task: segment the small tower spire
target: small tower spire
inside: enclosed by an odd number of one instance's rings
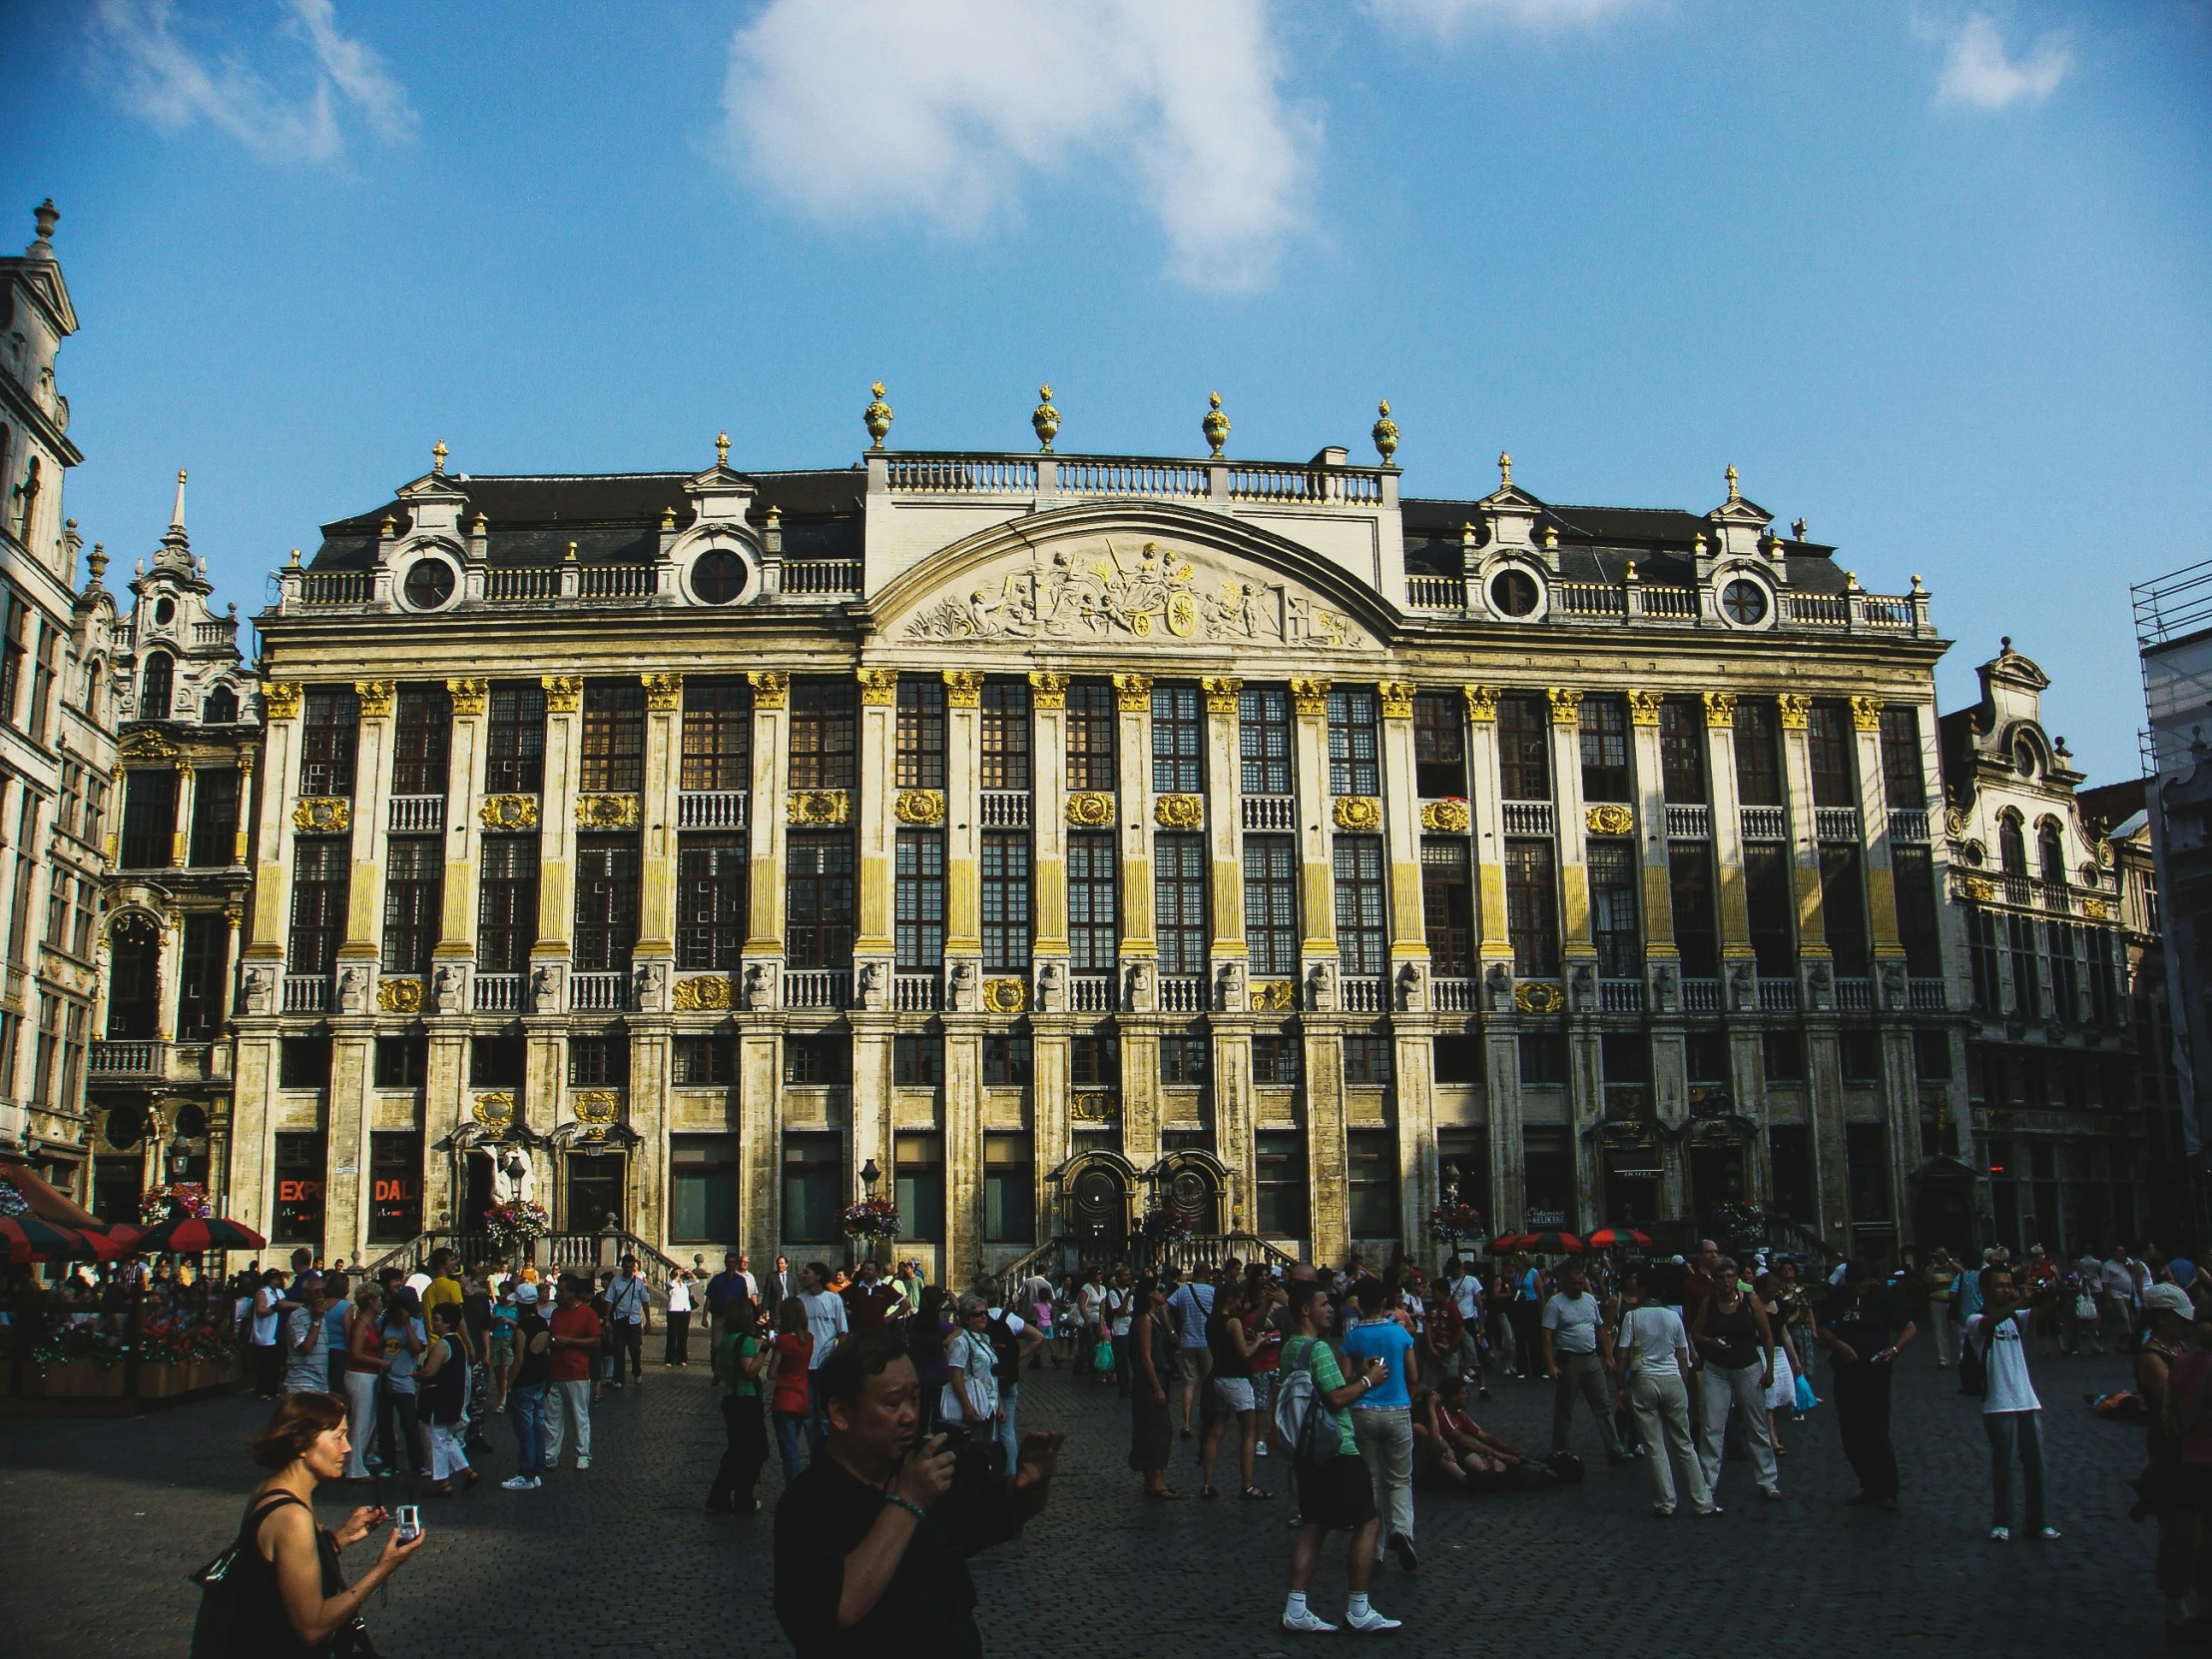
[[[186,469],[180,468],[177,474],[177,486],[171,522],[172,529],[183,530],[185,526],[185,500],[186,484],[188,475]]]
[[[185,520],[185,496],[187,472],[180,467],[177,476],[177,485],[171,520],[155,558],[156,568],[180,569],[190,575],[194,567]]]
[[[1731,464],[1726,469],[1725,475],[1728,487],[1728,500],[1733,503],[1741,500],[1738,470]]]

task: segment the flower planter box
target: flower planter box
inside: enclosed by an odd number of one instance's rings
[[[141,1398],[165,1398],[186,1393],[193,1387],[194,1362],[187,1361],[180,1363],[147,1363],[140,1366],[138,1391]]]
[[[104,1367],[88,1360],[51,1364],[42,1370],[27,1368],[25,1393],[33,1397],[58,1398],[122,1398],[124,1390],[125,1366],[120,1362]]]

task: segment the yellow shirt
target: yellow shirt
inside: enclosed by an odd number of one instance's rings
[[[449,1277],[434,1278],[422,1297],[424,1319],[427,1324],[431,1315],[437,1307],[447,1304],[458,1306],[464,1301],[463,1291],[458,1281]]]

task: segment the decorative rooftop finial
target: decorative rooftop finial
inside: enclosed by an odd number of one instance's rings
[[[33,249],[51,253],[51,238],[61,216],[49,196],[34,211],[34,220],[37,234]]]
[[[1399,441],[1399,429],[1394,421],[1390,419],[1389,405],[1386,399],[1379,401],[1379,418],[1372,429],[1372,438],[1383,464],[1390,465]]]
[[[1801,516],[1793,521],[1791,528],[1796,539],[1801,543],[1806,540],[1808,531],[1808,522],[1805,517]]]
[[[1737,469],[1731,464],[1726,469],[1726,477],[1728,488],[1728,500],[1732,503],[1742,500],[1739,485],[1739,475]]]
[[[381,519],[379,527],[381,537],[388,540],[396,536],[397,526],[396,519],[388,514]]]
[[[1497,463],[1500,474],[1500,490],[1510,489],[1512,485],[1511,471],[1513,462],[1509,453],[1501,451]]]
[[[885,390],[883,382],[877,380],[872,385],[873,400],[863,409],[863,422],[871,440],[871,448],[880,450],[894,417],[893,409],[883,401]]]
[[[1060,413],[1052,403],[1053,391],[1047,382],[1040,386],[1039,393],[1041,401],[1032,414],[1032,426],[1040,441],[1041,452],[1052,453],[1053,440],[1062,426]]]
[[[1707,540],[1702,531],[1695,533],[1693,541],[1693,555],[1700,558],[1706,555],[1708,548]]]
[[[90,579],[89,586],[96,587],[100,585],[109,561],[108,557],[105,553],[103,544],[95,543],[87,559],[88,570]]]
[[[1232,428],[1232,423],[1222,411],[1222,399],[1219,391],[1211,392],[1209,411],[1202,420],[1202,432],[1211,447],[1210,458],[1223,458],[1225,440]]]
[[[731,446],[727,431],[719,431],[715,443],[718,467],[727,467],[729,450]]]
[[[177,486],[171,522],[172,528],[183,528],[185,524],[185,490],[188,475],[186,469],[180,468],[177,474]]]
[[[578,543],[572,540],[568,542],[565,557],[565,562],[578,562]]]
[[[450,451],[442,438],[435,442],[431,451],[433,459],[433,475],[442,475],[444,471],[444,463]]]
[[[1548,550],[1555,550],[1558,545],[1558,537],[1557,528],[1554,523],[1547,522],[1544,527],[1543,538],[1543,546]]]
[[[295,547],[289,551],[288,568],[300,569],[301,561],[299,548]]]
[[[2012,649],[2012,641],[2010,636],[2000,636],[2000,654],[2010,654]]]

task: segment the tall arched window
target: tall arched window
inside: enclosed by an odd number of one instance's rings
[[[142,673],[139,714],[140,720],[165,720],[169,719],[173,695],[174,668],[172,658],[162,653],[153,653],[146,659]]]
[[[2063,885],[2066,880],[2063,838],[2057,824],[2046,821],[2039,827],[2038,843],[2038,857],[2041,879],[2048,883]]]
[[[2024,834],[2020,818],[2015,814],[2007,812],[2000,821],[1999,833],[2001,868],[2006,875],[2023,875],[2027,874]]]
[[[111,934],[111,981],[106,1035],[113,1040],[148,1040],[158,1035],[160,938],[154,923],[144,915],[131,913],[118,920]]]
[[[228,686],[219,686],[210,695],[206,701],[203,712],[203,723],[209,725],[235,724],[239,717],[239,704],[235,691]]]

